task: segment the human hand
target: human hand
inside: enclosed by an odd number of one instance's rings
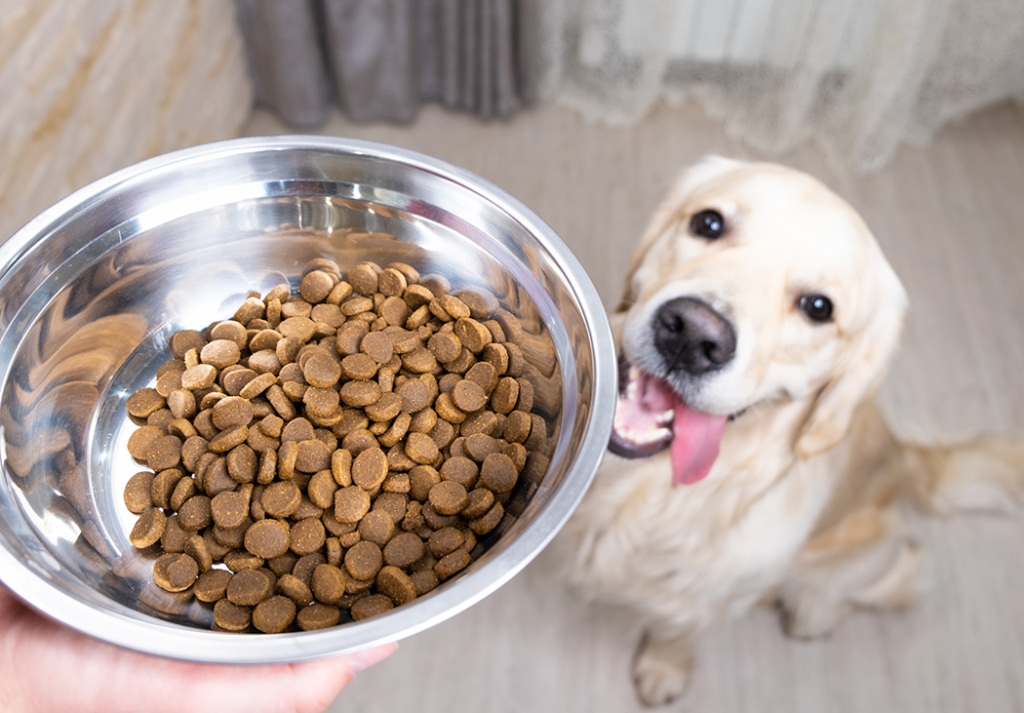
[[[311,713],[323,711],[356,674],[388,657],[396,647],[393,643],[343,657],[296,664],[241,666],[189,663],[145,655],[98,641],[44,618],[28,608],[0,584],[0,709],[6,713],[65,711],[116,713],[129,712],[250,713]]]

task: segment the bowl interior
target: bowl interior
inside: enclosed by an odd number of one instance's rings
[[[534,215],[479,179],[424,157],[357,142],[321,142],[316,145],[248,140],[173,155],[130,169],[70,197],[27,226],[0,250],[0,421],[4,484],[0,493],[0,576],[15,592],[48,615],[119,644],[181,658],[242,662],[296,660],[350,650],[416,632],[471,605],[519,571],[553,536],[583,494],[607,441],[613,385],[610,337],[593,290],[568,251]],[[262,293],[285,281],[297,288],[303,266],[317,256],[334,259],[343,271],[364,260],[410,263],[422,272],[444,275],[454,287],[488,291],[524,325],[522,348],[536,392],[534,409],[549,426],[545,448],[528,465],[485,554],[460,575],[429,594],[382,617],[316,632],[242,638],[208,631],[213,610],[191,598],[165,593],[150,582],[151,563],[127,539],[136,518],[123,504],[124,484],[140,467],[127,452],[127,439],[136,427],[127,416],[125,401],[138,388],[153,385],[157,368],[171,357],[166,344],[174,330],[201,328],[230,316],[252,289]]]

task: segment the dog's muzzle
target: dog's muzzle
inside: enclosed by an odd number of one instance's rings
[[[682,372],[695,377],[720,369],[729,363],[735,355],[737,342],[735,330],[731,322],[704,301],[693,297],[679,297],[663,303],[654,314],[652,327],[654,346],[663,359],[666,374]]]

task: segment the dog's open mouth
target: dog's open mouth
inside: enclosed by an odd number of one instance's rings
[[[697,483],[708,474],[718,455],[720,440],[728,417],[705,414],[691,409],[668,383],[620,360],[619,392],[609,449],[612,453],[627,458],[642,458],[651,456],[670,446],[673,472],[673,485]]]

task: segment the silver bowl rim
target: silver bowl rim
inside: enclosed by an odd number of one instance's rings
[[[604,455],[612,425],[617,378],[613,337],[600,297],[578,259],[550,227],[531,210],[502,189],[471,172],[425,154],[382,143],[339,137],[294,134],[290,135],[233,139],[183,149],[145,160],[94,181],[47,208],[0,245],[0,281],[22,255],[80,211],[108,197],[129,182],[191,163],[201,163],[246,154],[275,151],[327,151],[393,162],[440,177],[480,196],[519,223],[555,258],[591,335],[594,372],[594,394],[583,439],[564,479],[546,505],[544,519],[535,520],[491,560],[426,597],[393,610],[388,615],[319,631],[264,635],[237,636],[181,626],[138,615],[130,616],[98,610],[55,586],[4,547],[0,547],[0,581],[22,600],[45,616],[95,638],[135,651],[196,662],[250,664],[289,663],[348,653],[411,636],[451,618],[488,596],[517,574],[545,548],[569,519],[587,490]],[[10,479],[5,476],[4,486],[10,488]]]

